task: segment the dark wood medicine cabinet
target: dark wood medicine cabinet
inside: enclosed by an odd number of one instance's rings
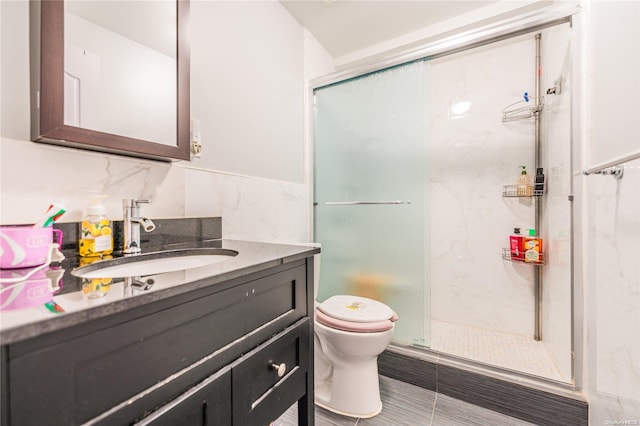
[[[31,92],[31,139],[34,141],[142,158],[165,161],[190,159],[189,137],[190,127],[190,53],[189,24],[190,6],[188,0],[176,0],[175,9],[176,36],[175,41],[175,61],[176,91],[175,104],[168,105],[169,111],[175,111],[175,140],[172,131],[169,136],[170,143],[160,143],[135,137],[65,124],[65,74],[65,5],[63,0],[31,0],[30,6]],[[128,117],[130,121],[137,117]]]

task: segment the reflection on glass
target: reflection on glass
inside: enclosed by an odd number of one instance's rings
[[[176,146],[177,100],[177,10],[175,1],[154,0],[150,1],[65,1],[65,50],[64,123],[68,125],[145,140],[172,146]]]

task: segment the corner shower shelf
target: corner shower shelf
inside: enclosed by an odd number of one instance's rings
[[[545,260],[545,256],[544,252],[539,254],[540,260],[537,262],[526,262],[524,259],[514,258],[511,256],[511,252],[509,248],[502,248],[502,256],[503,260],[507,260],[516,263],[521,263],[530,265],[535,266],[543,265],[547,262]]]
[[[544,189],[535,189],[536,185],[528,185],[528,190],[520,186],[522,185],[503,185],[503,190],[502,197],[538,197],[544,195]]]
[[[536,112],[542,112],[544,105],[544,99],[542,96],[538,98],[533,98],[528,101],[520,101],[507,106],[502,110],[502,122],[507,122],[530,118],[533,117]]]

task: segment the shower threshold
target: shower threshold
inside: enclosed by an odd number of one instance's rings
[[[441,353],[428,348],[391,344],[380,356],[378,360],[379,371],[381,375],[402,381],[485,408],[536,424],[543,424],[547,426],[563,426],[569,424],[588,424],[588,403],[583,393],[572,384],[503,368],[449,354]]]

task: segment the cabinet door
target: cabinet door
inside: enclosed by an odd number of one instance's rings
[[[70,425],[93,421],[99,424],[126,424],[138,418],[148,410],[174,398],[267,339],[306,315],[306,277],[304,264],[297,262],[233,280],[171,299],[137,308],[146,312],[139,314],[133,310],[107,318],[104,327],[99,319],[44,338],[34,338],[9,347],[8,383],[12,386],[8,396],[10,408],[8,421],[13,424],[46,424],[53,416],[62,424]],[[172,382],[158,387],[167,377],[173,377]],[[33,401],[37,401],[41,409],[33,411]],[[88,327],[101,327],[96,332]],[[208,356],[217,351],[215,358]],[[67,333],[77,336],[70,339]]]
[[[294,403],[304,396],[307,391],[307,381],[312,379],[313,373],[309,371],[310,362],[309,343],[310,334],[309,319],[305,318],[282,333],[276,336],[243,357],[232,366],[232,387],[233,419],[234,425],[248,426],[253,425],[265,425],[276,419]]]
[[[135,424],[137,426],[173,426],[177,425],[186,426],[220,426],[231,425],[231,377],[230,368],[225,368],[207,379],[182,395]]]

